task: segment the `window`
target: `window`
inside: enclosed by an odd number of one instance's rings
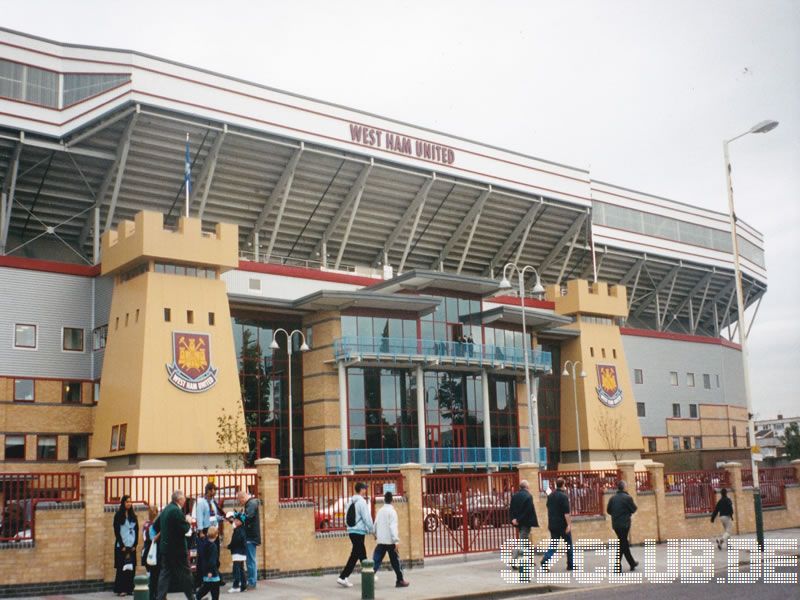
[[[703,384],[705,389],[711,389],[711,378],[709,374],[703,374]]]
[[[129,323],[129,313],[126,313],[125,316],[125,327],[127,327]]]
[[[63,340],[62,349],[65,351],[75,351],[82,352],[84,349],[84,330],[81,328],[77,328],[63,327]],[[127,323],[127,315],[126,317],[126,325]]]
[[[0,58],[0,96],[2,97],[57,109],[59,101],[59,74],[55,72],[6,60]]]
[[[88,435],[82,434],[80,435],[70,435],[68,441],[68,457],[70,461],[85,460],[88,458],[88,450],[89,444]]]
[[[691,438],[689,437],[683,437],[683,450],[687,450],[691,449]]]
[[[606,353],[605,348],[601,348],[601,354],[602,358],[606,358]]]
[[[100,397],[100,383],[96,381],[93,385],[93,402],[96,403],[99,401]]]
[[[119,449],[119,425],[113,425],[112,428],[111,436],[110,451],[115,451]]]
[[[643,373],[642,369],[635,369],[634,372],[634,376],[635,384],[643,384]]]
[[[261,289],[261,280],[256,278],[250,278],[248,288],[249,286],[249,290],[254,291],[260,291]]]
[[[637,416],[640,417],[644,417],[646,416],[645,411],[645,403],[643,402],[637,402]]]
[[[82,400],[82,386],[80,381],[65,381],[62,385],[62,402],[69,403],[80,404]]]
[[[695,377],[694,373],[687,373],[687,386],[690,387],[695,387]]]
[[[115,331],[118,330],[119,324],[119,317],[115,317]]]
[[[672,406],[673,417],[676,418],[680,418],[681,416],[681,411],[680,404],[676,403],[673,403]]]
[[[694,448],[697,449],[702,449],[702,438],[698,436],[694,438]]]
[[[169,308],[164,308],[164,321],[166,322],[170,322],[171,320],[171,309]]]
[[[39,435],[37,438],[37,460],[57,460],[57,436],[45,436]]]
[[[127,424],[121,424],[119,427],[119,431],[118,450],[124,450],[126,445]]]
[[[656,452],[657,450],[657,442],[655,438],[648,438],[648,452]]]
[[[62,94],[63,104],[66,107],[114,88],[130,81],[130,75],[126,74],[100,74],[68,73],[63,76],[63,90]]]
[[[34,387],[35,389],[34,380],[28,379],[16,379],[14,382],[14,401],[34,401]]]
[[[593,357],[594,357],[594,348],[592,347],[590,347],[590,356]]]
[[[715,375],[716,383],[716,388],[719,388],[720,386],[720,378],[718,374]]]
[[[214,326],[215,324],[215,315],[213,312],[209,312],[208,315],[208,323],[210,326]]]
[[[187,323],[189,324],[193,324],[194,320],[194,315],[192,310],[187,310]]]
[[[140,311],[139,309],[136,309],[135,314],[135,323],[138,323],[139,319],[139,315]]]
[[[737,431],[736,426],[732,426],[732,443],[733,447],[738,447]]]
[[[133,268],[127,271],[120,274],[120,283],[123,283],[132,279],[144,273],[148,272],[148,264],[144,263]]]
[[[698,413],[697,404],[689,404],[690,418],[694,419],[698,418]]]
[[[672,446],[673,450],[679,450],[680,448],[680,438],[678,437],[673,437],[672,440]]]
[[[5,460],[25,460],[25,435],[5,435]]]
[[[15,324],[14,348],[33,349],[37,348],[37,326],[30,324]]]
[[[612,355],[615,360],[617,357],[616,349],[612,349]]]
[[[678,379],[678,373],[674,371],[670,371],[670,381],[671,385],[675,386],[679,386]]]
[[[108,330],[108,325],[103,325],[98,327],[93,330],[93,350],[96,351],[105,348],[107,342]]]

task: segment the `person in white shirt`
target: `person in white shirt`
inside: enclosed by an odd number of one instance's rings
[[[374,531],[377,543],[373,556],[374,568],[376,575],[387,552],[396,575],[396,587],[409,587],[409,582],[404,579],[399,559],[397,548],[400,541],[398,527],[398,516],[392,504],[393,496],[391,492],[386,492],[384,496],[384,505],[378,512],[375,520]]]

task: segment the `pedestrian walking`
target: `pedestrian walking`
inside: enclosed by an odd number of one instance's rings
[[[560,476],[556,481],[556,490],[549,494],[547,499],[548,525],[551,541],[550,545],[542,559],[541,566],[544,571],[549,571],[549,561],[555,552],[561,539],[565,541],[567,548],[567,570],[571,571],[573,567],[573,545],[571,531],[570,501],[565,489],[565,481]]]
[[[259,507],[259,500],[247,492],[242,490],[237,493],[238,502],[243,506],[244,516],[245,516],[244,527],[246,539],[246,550],[247,558],[246,562],[247,570],[247,587],[252,588],[256,588],[258,573],[257,569],[256,550],[257,546],[261,545],[261,533]]]
[[[206,595],[210,593],[212,600],[218,600],[221,579],[219,573],[219,554],[216,542],[218,538],[218,527],[212,526],[207,529],[206,534],[200,541],[199,545],[203,552],[198,552],[198,571],[201,575],[202,579],[202,583],[196,594],[196,600],[200,600]]]
[[[157,557],[157,546],[160,535],[155,530],[154,524],[159,512],[155,505],[151,505],[148,509],[148,519],[144,524],[142,530],[143,547],[142,556],[142,564],[145,568],[148,574],[148,580],[149,596],[150,600],[156,600],[160,570],[160,564],[156,561],[155,565],[148,564],[147,559],[151,548],[155,543],[156,547],[155,549]]]
[[[727,542],[731,535],[733,518],[733,505],[731,500],[728,496],[728,492],[725,487],[720,490],[721,497],[717,503],[711,517],[712,524],[718,515],[723,528],[723,532],[721,537],[716,538],[716,542],[718,549],[722,550],[722,544],[725,543],[727,549]]]
[[[632,498],[626,490],[626,482],[621,480],[617,482],[617,491],[615,495],[610,498],[607,507],[607,513],[611,516],[612,522],[612,527],[619,541],[619,547],[616,558],[615,567],[615,572],[621,572],[621,555],[624,555],[629,565],[631,571],[634,571],[638,565],[631,554],[629,540],[629,534],[631,526],[631,515],[636,512],[637,507]]]
[[[353,571],[357,562],[364,561],[367,557],[365,545],[365,536],[373,531],[374,526],[366,499],[367,491],[367,484],[358,481],[355,485],[355,493],[351,498],[346,511],[346,520],[347,530],[351,543],[351,552],[347,562],[337,579],[337,583],[344,587],[351,587],[354,585],[347,579]]]
[[[215,500],[215,496],[217,491],[217,487],[214,482],[208,482],[205,487],[204,491],[204,495],[199,497],[195,505],[194,514],[196,521],[196,529],[198,540],[203,540],[206,536],[207,532],[210,527],[218,527],[218,535],[215,543],[218,557],[220,553],[221,544],[220,539],[222,531],[221,527],[224,522],[224,514]],[[202,582],[202,575],[198,569],[195,578],[195,587],[199,587]],[[199,563],[201,559],[201,553],[205,545],[198,543],[197,549],[198,553],[197,559]]]
[[[154,524],[155,532],[160,535],[158,560],[161,570],[159,575],[157,600],[164,600],[171,587],[183,593],[187,599],[194,600],[192,576],[188,562],[188,552],[186,534],[191,530],[191,517],[183,513],[183,509],[186,504],[186,497],[182,491],[178,490],[172,492],[171,501],[159,515]]]
[[[512,496],[509,507],[509,511],[512,525],[517,529],[518,539],[529,541],[531,528],[539,526],[532,497],[527,479],[519,481],[519,490]],[[512,554],[513,558],[516,559],[523,553],[519,548],[515,548]],[[516,564],[512,568],[517,569]]]
[[[134,587],[134,577],[136,561],[136,548],[138,544],[138,521],[129,495],[123,495],[119,507],[114,516],[113,523],[115,542],[114,564],[116,573],[113,590],[117,596],[132,595]]]
[[[384,495],[384,505],[377,513],[374,526],[374,530],[377,544],[373,553],[374,571],[378,573],[384,556],[388,553],[391,565],[396,575],[396,582],[395,587],[409,587],[409,582],[404,579],[399,558],[397,548],[400,541],[397,514],[392,504],[394,495],[387,491]]]
[[[242,513],[230,511],[227,516],[233,527],[233,531],[228,548],[231,552],[232,566],[233,587],[229,591],[229,593],[245,592],[247,588],[247,581],[245,575],[245,563],[247,558],[246,537],[244,526],[246,518]]]

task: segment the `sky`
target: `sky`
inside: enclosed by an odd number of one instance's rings
[[[777,119],[781,126],[766,135],[748,135],[730,145],[737,215],[765,235],[769,286],[748,339],[754,410],[758,418],[774,418],[777,413],[800,416],[800,396],[793,384],[800,371],[800,320],[797,316],[800,237],[800,2],[793,0],[592,1],[368,1],[157,2],[0,0],[2,26],[60,41],[135,50],[570,165],[590,169],[593,178],[718,211],[727,211],[722,143],[764,119]]]

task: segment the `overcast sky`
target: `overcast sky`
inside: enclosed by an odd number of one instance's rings
[[[763,119],[777,119],[781,125],[770,134],[746,136],[731,146],[738,216],[765,234],[769,287],[749,339],[755,412],[762,418],[773,418],[777,412],[800,416],[800,395],[792,381],[800,374],[800,321],[797,316],[800,236],[800,1],[634,1],[486,2],[448,1],[390,2],[300,1],[284,2],[70,1],[0,0],[3,26],[65,42],[132,49],[575,166],[591,169],[592,178],[721,211],[727,210],[721,142]]]

